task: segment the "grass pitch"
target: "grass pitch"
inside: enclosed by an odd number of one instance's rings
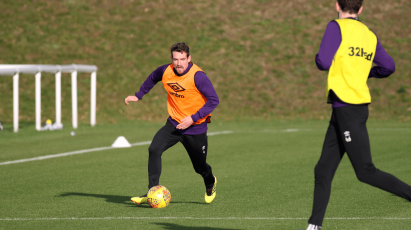
[[[109,149],[49,159],[4,165],[0,165],[0,204],[0,229],[189,229],[202,230],[255,229],[305,229],[311,212],[314,181],[313,169],[319,157],[328,121],[249,121],[225,122],[214,121],[210,125],[209,134],[222,131],[233,131],[229,134],[209,135],[208,161],[218,179],[216,199],[210,205],[204,202],[205,189],[201,177],[195,173],[183,146],[179,143],[163,154],[163,172],[159,182],[170,190],[172,197],[170,206],[163,209],[153,209],[146,205],[137,206],[130,201],[130,197],[144,194],[147,190],[147,145],[121,149]],[[411,203],[358,181],[347,157],[344,157],[334,179],[331,198],[323,225],[324,229],[407,229],[411,224]],[[73,137],[69,128],[59,131],[36,132],[33,125],[28,125],[15,134],[10,126],[0,133],[0,162],[4,162],[87,149],[110,146],[119,135],[125,136],[131,144],[151,140],[155,133],[164,123],[130,122],[116,125],[102,125],[92,128],[81,125]],[[391,173],[411,185],[410,150],[411,124],[370,121],[368,125],[374,162],[378,169]]]

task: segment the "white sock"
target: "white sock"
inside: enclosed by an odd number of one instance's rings
[[[320,230],[321,228],[321,226],[313,225],[314,224],[309,224],[308,228],[305,230]]]

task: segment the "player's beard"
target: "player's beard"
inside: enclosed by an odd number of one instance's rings
[[[184,68],[182,66],[178,66],[176,67],[177,73],[181,74],[184,73]],[[181,72],[180,73],[180,71],[181,71]]]

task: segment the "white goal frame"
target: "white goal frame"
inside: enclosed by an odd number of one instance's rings
[[[36,115],[35,120],[36,126],[36,130],[41,130],[41,72],[53,73],[55,74],[56,120],[55,124],[61,127],[61,73],[71,73],[72,99],[72,124],[74,129],[77,129],[78,125],[77,98],[77,73],[82,72],[91,73],[91,87],[90,98],[91,102],[90,107],[90,123],[93,127],[96,123],[96,97],[97,67],[93,65],[78,65],[74,64],[70,65],[0,65],[0,75],[13,76],[13,120],[14,132],[18,132],[19,126],[19,74],[35,74],[35,107]]]

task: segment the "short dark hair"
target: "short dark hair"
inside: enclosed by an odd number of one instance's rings
[[[337,0],[338,3],[340,7],[343,12],[347,12],[351,14],[357,14],[362,5],[363,1],[364,0]]]
[[[190,56],[189,49],[188,45],[187,45],[183,42],[178,42],[180,43],[176,43],[173,45],[172,46],[170,50],[171,52],[171,57],[173,57],[173,52],[186,52],[188,58]]]

